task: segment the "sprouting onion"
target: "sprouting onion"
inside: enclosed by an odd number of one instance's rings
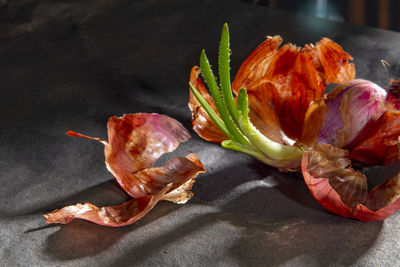
[[[271,166],[285,169],[298,168],[304,149],[295,145],[291,146],[285,145],[272,141],[261,133],[251,122],[249,116],[249,110],[248,97],[246,89],[242,88],[239,93],[237,101],[238,105],[235,102],[231,88],[230,73],[230,65],[229,30],[226,22],[222,29],[221,41],[219,48],[219,75],[220,87],[217,83],[212,71],[204,50],[200,54],[200,66],[202,75],[208,87],[217,108],[219,115],[218,115],[192,84],[189,82],[190,89],[198,101],[202,106],[212,120],[229,139],[220,143],[222,147],[248,154]]]

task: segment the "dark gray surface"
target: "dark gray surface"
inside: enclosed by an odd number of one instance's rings
[[[354,56],[358,77],[382,83],[386,78],[378,60],[385,59],[392,64],[391,74],[400,76],[400,34],[303,17],[288,13],[231,1],[104,1],[33,1],[26,0],[0,5],[0,172],[0,266],[118,266],[135,265],[200,266],[276,265],[289,266],[400,266],[400,213],[396,214],[383,222],[364,223],[332,215],[319,206],[309,193],[300,175],[284,175],[245,155],[225,150],[196,136],[179,148],[178,155],[191,150],[197,153],[208,171],[200,176],[193,189],[195,197],[184,206],[162,202],[144,218],[132,226],[120,228],[109,228],[78,220],[66,225],[45,226],[42,214],[65,205],[86,202],[102,205],[118,204],[129,198],[114,181],[104,166],[103,146],[97,142],[64,136],[65,131],[72,129],[85,134],[106,138],[106,123],[109,116],[140,112],[157,112],[172,116],[191,129],[190,113],[187,107],[188,92],[187,83],[191,66],[197,64],[200,51],[204,48],[215,63],[221,26],[225,22],[229,22],[231,32],[232,64],[233,74],[252,50],[268,35],[281,34],[285,41],[302,45],[327,36],[338,42]],[[369,170],[370,177],[385,177],[379,169]],[[398,167],[386,171],[395,173]]]

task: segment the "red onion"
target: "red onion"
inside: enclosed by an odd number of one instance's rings
[[[328,109],[324,115],[323,124],[320,131],[317,143],[333,145],[337,147],[345,147],[349,145],[361,135],[369,129],[366,129],[374,123],[386,110],[385,104],[385,100],[388,94],[386,90],[372,82],[365,80],[358,79],[340,85],[326,95],[325,102]]]

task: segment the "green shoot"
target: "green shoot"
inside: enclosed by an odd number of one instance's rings
[[[221,41],[219,48],[219,68],[220,88],[219,88],[210,66],[204,50],[201,52],[200,61],[201,72],[205,81],[208,86],[217,108],[220,118],[218,115],[191,83],[189,83],[192,92],[213,121],[230,140],[226,140],[221,143],[222,147],[248,154],[269,165],[281,168],[294,168],[299,166],[303,150],[296,146],[291,146],[280,144],[269,139],[260,132],[251,122],[249,118],[249,108],[248,97],[246,89],[242,88],[239,93],[237,101],[239,106],[236,105],[231,88],[229,60],[230,53],[229,46],[229,34],[228,25],[225,23],[222,30]]]
[[[237,123],[238,117],[238,112],[232,93],[230,77],[230,60],[229,56],[230,52],[229,45],[229,32],[228,25],[226,22],[223,26],[222,31],[221,40],[219,48],[219,67],[220,83],[222,94],[224,98],[225,102],[230,114],[235,122]]]
[[[202,106],[213,121],[221,130],[228,138],[233,139],[235,139],[234,138],[227,129],[224,123],[220,118],[215,112],[213,109],[198,91],[189,81],[189,86],[192,92],[196,98]]]
[[[249,139],[252,144],[265,154],[277,160],[290,160],[300,158],[303,152],[297,147],[293,146],[287,146],[273,141],[261,134],[258,130],[251,122],[248,116],[249,111],[248,104],[248,97],[246,89],[242,88],[239,93],[238,100],[240,110],[239,113],[239,119],[238,123],[241,130],[245,136]]]
[[[249,144],[249,142],[237,128],[232,119],[226,107],[224,100],[221,96],[221,93],[219,89],[204,50],[202,50],[200,58],[200,62],[201,72],[212,96],[216,105],[218,111],[227,129],[232,136],[232,140],[238,142],[242,144]]]
[[[293,160],[278,160],[270,158],[260,151],[251,147],[246,146],[236,143],[231,140],[226,140],[221,143],[222,148],[223,147],[232,150],[247,154],[254,157],[264,163],[270,166],[273,166],[279,168],[291,168],[296,167],[296,165],[300,164],[300,158]]]

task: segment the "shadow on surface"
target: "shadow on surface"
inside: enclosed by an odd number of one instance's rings
[[[65,225],[59,225],[55,224],[45,225],[43,220],[43,225],[35,228],[25,229],[24,233],[26,234],[51,228],[60,228],[48,236],[45,242],[43,253],[58,260],[68,260],[80,258],[98,254],[110,247],[126,234],[152,222],[180,208],[180,206],[165,202],[157,204],[153,210],[142,219],[133,225],[124,227],[107,227],[101,226],[85,221],[77,219]],[[118,205],[132,198],[124,192],[114,180],[103,183],[63,199],[61,199],[49,205],[41,207],[23,214],[13,215],[14,217],[18,216],[41,215],[66,206],[75,204],[88,202],[100,206]]]
[[[58,225],[59,229],[54,233],[48,236],[44,246],[43,253],[54,259],[64,261],[95,255],[105,250],[114,244],[125,234],[132,229],[131,227],[121,228],[104,227],[88,222],[81,220],[75,220],[66,225]]]
[[[365,223],[340,217],[324,212],[316,212],[307,208],[300,208],[296,202],[289,203],[294,199],[286,199],[282,195],[266,200],[265,204],[248,206],[249,200],[260,199],[267,194],[266,190],[256,189],[243,196],[226,209],[231,211],[228,216],[229,222],[242,230],[240,237],[229,249],[229,255],[242,265],[257,266],[274,266],[284,264],[293,265],[314,265],[319,266],[342,265],[349,265],[357,261],[363,254],[367,252],[374,243],[382,228],[382,222]],[[243,204],[243,209],[247,208],[244,215],[232,213]]]
[[[14,216],[12,217],[26,216],[40,214],[45,214],[57,209],[61,208],[65,206],[72,205],[79,203],[84,203],[88,202],[96,205],[97,206],[102,206],[117,205],[130,199],[130,196],[125,193],[119,186],[115,180],[110,180],[97,185],[67,197],[53,201],[52,203],[38,208],[26,210],[22,210],[16,213],[11,214],[1,213],[0,212],[0,216]]]
[[[160,203],[144,218],[133,225],[124,227],[105,227],[81,220],[75,220],[68,224],[60,226],[59,230],[49,236],[46,241],[43,253],[51,257],[62,261],[80,258],[98,254],[106,250],[121,239],[126,234],[159,219],[169,213],[175,211],[180,206],[167,203]]]
[[[107,249],[117,242],[126,234],[159,219],[160,218],[178,209],[181,206],[168,203],[159,203],[151,212],[142,219],[133,225],[124,227],[106,227],[82,220],[77,219],[65,225],[53,225],[47,227],[50,227],[58,226],[59,229],[48,237],[45,244],[43,253],[55,259],[64,261],[74,259],[90,256],[98,254]],[[40,229],[33,229],[26,231],[29,232],[39,230]],[[45,225],[42,229],[47,228]]]
[[[239,232],[234,241],[221,248],[219,243],[209,245],[217,250],[225,251],[224,257],[236,259],[237,263],[255,266],[268,264],[269,265],[305,263],[322,265],[337,264],[352,264],[373,245],[382,228],[382,222],[365,223],[336,216],[326,211],[312,197],[299,174],[283,174],[257,161],[250,160],[245,162],[240,162],[216,172],[210,172],[198,178],[194,188],[195,197],[185,207],[192,217],[185,220],[186,214],[178,214],[179,218],[173,221],[174,227],[168,227],[157,231],[155,236],[140,242],[129,242],[123,255],[112,264],[113,266],[135,263],[143,263],[152,257],[163,258],[158,254],[173,244],[188,241],[183,241],[199,232],[209,236],[209,229],[221,222],[231,225]],[[177,210],[182,206],[161,202],[144,218],[131,226],[120,228],[112,228],[96,225],[85,221],[77,220],[63,226],[47,238],[44,253],[59,260],[69,260],[98,254],[114,245],[125,235]],[[122,202],[129,198],[114,181],[109,181],[58,202],[53,205],[36,210],[35,213],[47,211],[75,202],[91,202],[97,205],[110,205]],[[196,207],[207,206],[212,209],[204,214],[198,214]],[[26,234],[40,229],[27,229]],[[225,238],[217,234],[216,239]]]
[[[34,228],[31,228],[25,231],[24,233],[26,234],[34,232],[39,231],[46,229],[57,227],[57,225],[55,224],[48,224],[46,225]]]
[[[317,203],[310,193],[303,180],[301,173],[280,173],[275,169],[266,165],[261,162],[254,159],[252,159],[246,164],[232,164],[228,170],[226,169],[216,173],[208,174],[196,184],[195,192],[197,196],[189,203],[195,203],[204,204],[204,201],[208,202],[216,200],[230,191],[234,188],[246,182],[255,181],[254,177],[264,177],[263,181],[268,180],[273,191],[279,192],[288,198],[304,206],[317,211],[329,213]],[[251,169],[250,174],[247,170]]]
[[[251,179],[252,175],[242,175],[243,166],[234,167],[208,176],[204,176],[199,180],[195,190],[196,196],[188,205],[190,210],[195,211],[195,215],[179,224],[169,231],[162,232],[155,237],[140,243],[130,243],[123,256],[108,266],[121,266],[134,263],[146,264],[151,259],[160,259],[164,250],[176,251],[176,246],[184,247],[187,241],[187,246],[202,250],[201,244],[196,245],[192,243],[197,233],[201,232],[203,236],[213,236],[208,246],[214,251],[221,251],[214,255],[203,255],[208,259],[196,258],[190,258],[198,265],[202,265],[212,262],[218,262],[221,257],[225,259],[233,259],[241,265],[257,266],[274,265],[289,263],[326,265],[335,264],[349,264],[353,263],[370,248],[375,241],[382,227],[382,222],[365,223],[336,216],[324,211],[310,195],[306,187],[300,183],[295,175],[278,174],[270,168],[254,163],[249,163],[262,174],[267,175],[257,179]],[[223,244],[219,241],[227,238],[222,231],[211,229],[221,223],[231,225],[235,228],[234,241]],[[203,205],[213,208],[206,213],[198,215],[196,208]],[[188,251],[177,251],[177,258],[181,257]],[[232,178],[232,183],[223,182],[224,178]]]

